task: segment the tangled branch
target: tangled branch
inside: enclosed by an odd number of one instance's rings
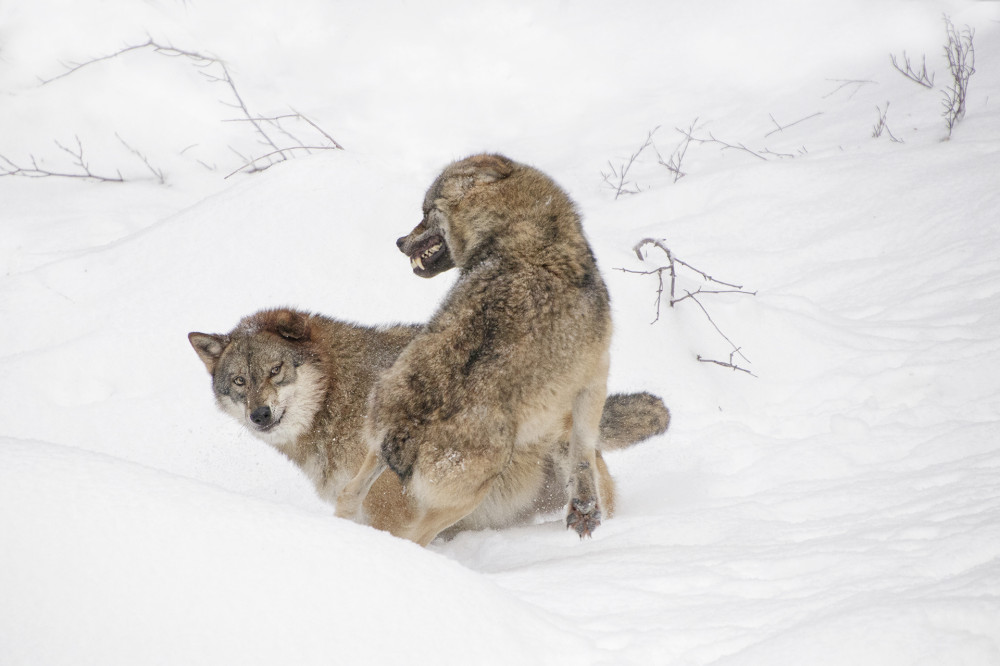
[[[959,32],[946,14],[944,18],[948,40],[945,49],[952,81],[951,85],[943,92],[943,113],[950,138],[955,125],[965,117],[967,91],[969,80],[975,72],[975,53],[973,45],[974,31],[967,26]]]
[[[668,305],[672,308],[679,303],[689,300],[696,304],[716,331],[729,345],[731,349],[728,362],[703,358],[700,354],[696,357],[698,361],[728,367],[755,376],[751,371],[736,364],[737,356],[747,363],[751,363],[739,347],[718,326],[699,297],[706,295],[732,293],[756,295],[755,291],[746,291],[743,286],[720,280],[676,257],[664,241],[651,238],[646,238],[639,241],[632,249],[640,261],[647,260],[642,251],[648,244],[660,250],[666,255],[667,263],[652,270],[639,271],[622,268],[616,269],[626,273],[657,276],[658,283],[656,299],[656,314],[652,324],[659,320],[661,313],[661,306],[665,289],[669,290]],[[676,286],[678,266],[698,274],[704,282],[723,287],[723,289],[698,287],[695,291],[684,290],[684,296],[676,297]],[[670,280],[667,286],[664,282],[665,273]]]
[[[161,44],[150,38],[145,42],[124,47],[115,52],[80,63],[66,65],[66,71],[49,79],[40,79],[40,85],[44,86],[71,75],[87,67],[138,51],[147,50],[168,57],[185,59],[191,62],[209,82],[223,84],[228,88],[232,101],[221,101],[224,105],[237,111],[240,117],[232,119],[228,122],[245,122],[251,125],[260,143],[266,148],[266,153],[258,156],[240,156],[243,161],[242,165],[228,174],[226,178],[240,172],[252,173],[262,171],[277,163],[292,158],[296,152],[307,152],[326,150],[343,150],[343,146],[311,119],[292,109],[292,113],[279,116],[267,117],[251,112],[224,61],[198,52]],[[285,126],[289,123],[304,124],[319,136],[319,141],[303,142]],[[162,173],[153,168],[145,157],[118,138],[134,154],[138,156],[156,176],[163,180]],[[35,175],[65,175],[41,172]]]
[[[686,175],[682,168],[682,163],[691,142],[690,136],[697,124],[698,118],[694,119],[686,132],[677,128],[674,130],[686,136],[678,145],[668,159],[665,160],[657,149],[658,163],[666,168],[674,177],[673,183],[675,183]]]

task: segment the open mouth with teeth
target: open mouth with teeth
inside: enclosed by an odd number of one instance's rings
[[[422,277],[431,277],[452,267],[451,263],[445,259],[450,257],[447,246],[443,237],[437,234],[433,234],[419,243],[409,254],[411,267],[415,274]]]

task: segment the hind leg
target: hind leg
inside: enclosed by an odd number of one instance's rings
[[[489,490],[491,484],[485,484],[481,492],[469,497],[459,497],[457,502],[451,502],[423,508],[418,518],[405,530],[398,535],[409,539],[422,546],[426,546],[439,534],[473,512],[482,502]]]
[[[615,484],[600,450],[597,450],[596,457],[598,482],[600,497],[600,505],[603,510],[603,515],[606,519],[614,516],[616,505],[616,493]]]
[[[471,441],[444,436],[440,438],[456,442],[448,445],[425,445],[420,451],[406,490],[415,506],[415,520],[398,534],[425,547],[441,532],[475,511],[494,487],[501,474],[510,465],[513,443],[477,433]]]
[[[606,362],[603,373],[597,373],[597,377],[576,396],[573,406],[573,420],[570,437],[569,460],[571,467],[569,489],[569,505],[567,515],[567,527],[575,530],[581,537],[590,536],[602,519],[598,481],[597,446],[600,420],[606,396]]]

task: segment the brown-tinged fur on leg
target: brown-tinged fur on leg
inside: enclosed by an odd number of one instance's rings
[[[189,340],[210,374],[217,404],[252,433],[290,458],[313,482],[319,496],[331,504],[361,468],[367,452],[363,428],[368,407],[366,398],[377,377],[389,367],[422,327],[411,325],[367,327],[287,308],[260,311],[244,318],[227,334],[190,333]],[[455,529],[488,529],[518,524],[566,505],[569,474],[566,465],[569,425],[554,434],[515,448],[507,472],[499,477],[475,512],[457,523]],[[374,481],[354,519],[397,534],[416,519],[415,509],[396,474],[382,474]],[[639,433],[648,427],[644,412],[645,393],[609,396],[607,405],[615,404],[615,431]],[[253,422],[251,413],[266,405],[274,419],[281,411],[279,423]],[[601,499],[607,515],[610,501],[601,480]],[[630,403],[637,404],[635,423],[630,421]],[[271,374],[278,363],[288,365]],[[242,387],[233,381],[242,376]]]
[[[406,486],[421,515],[448,516],[487,487],[481,502],[489,506],[490,489],[512,487],[506,480],[522,476],[518,464],[520,450],[542,441],[556,444],[566,413],[573,413],[568,450],[571,515],[583,516],[587,535],[599,523],[600,505],[596,458],[599,423],[605,397],[611,327],[608,294],[572,202],[552,180],[537,170],[497,155],[477,155],[449,165],[430,187],[425,198],[420,235],[442,246],[462,273],[434,316],[377,383],[372,399],[373,446]],[[399,247],[423,257],[429,250],[408,248]],[[514,504],[534,499],[528,493]]]

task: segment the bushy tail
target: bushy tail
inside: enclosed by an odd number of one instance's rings
[[[644,392],[627,394],[613,394],[608,396],[605,403],[600,424],[600,435],[603,450],[609,450],[625,448],[655,435],[661,434],[667,430],[670,420],[670,413],[660,397]]]

